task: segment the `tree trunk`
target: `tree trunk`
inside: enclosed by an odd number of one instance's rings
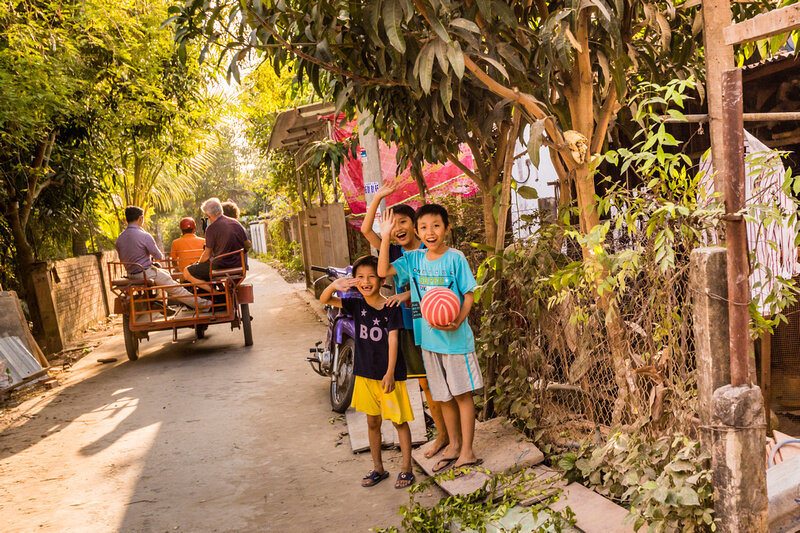
[[[5,216],[10,228],[13,237],[16,254],[16,273],[21,285],[22,291],[21,297],[25,300],[34,329],[33,333],[35,337],[41,338],[43,330],[38,304],[36,298],[32,275],[33,266],[36,261],[35,255],[32,247],[28,241],[25,227],[23,227],[17,202],[13,202],[10,209],[6,212]]]
[[[86,244],[88,237],[86,229],[82,226],[78,226],[75,231],[71,236],[72,244],[72,253],[75,258],[82,255],[86,255],[88,252]]]
[[[484,222],[485,240],[485,244],[493,248],[495,247],[495,240],[497,232],[497,224],[494,215],[494,206],[495,200],[489,189],[481,189],[482,199],[482,209]]]

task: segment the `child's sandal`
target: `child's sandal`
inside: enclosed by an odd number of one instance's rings
[[[413,472],[400,472],[398,475],[395,486],[396,489],[403,489],[407,488],[411,486],[415,483],[415,476]]]
[[[389,477],[388,471],[384,471],[383,473],[379,473],[375,470],[371,470],[367,475],[362,478],[362,487],[371,487],[377,484],[383,480]]]

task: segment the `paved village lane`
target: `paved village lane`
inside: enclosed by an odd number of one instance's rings
[[[371,527],[399,524],[398,507],[407,502],[407,492],[393,489],[393,480],[399,468],[399,453],[386,452],[391,479],[371,489],[360,488],[359,478],[372,467],[368,454],[351,454],[344,421],[335,419],[328,402],[328,381],[314,374],[304,360],[307,348],[323,337],[325,329],[298,293],[271,268],[253,260],[248,280],[255,286],[256,303],[252,305],[254,346],[244,348],[242,333],[225,325],[209,327],[206,340],[194,341],[190,330],[180,330],[178,343],[171,342],[171,332],[151,335],[138,362],[128,362],[119,332],[78,363],[60,387],[31,399],[5,414],[0,430],[0,529],[6,532],[56,531],[97,532],[233,531],[324,532],[366,531]],[[118,357],[117,363],[103,365],[96,363],[101,357]]]

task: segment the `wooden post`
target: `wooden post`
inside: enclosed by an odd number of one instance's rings
[[[318,186],[318,195],[319,201],[321,206],[325,205],[324,191],[322,186],[319,168],[315,169],[317,188]]]
[[[50,281],[50,275],[47,263],[43,262],[36,262],[33,267],[31,272],[35,293],[36,302],[39,309],[39,315],[41,322],[40,326],[43,333],[43,339],[37,339],[44,352],[50,354],[60,352],[64,347],[63,337],[59,318],[53,297]]]
[[[704,48],[706,64],[706,95],[709,113],[711,149],[714,168],[716,172],[714,177],[715,191],[721,193],[725,190],[722,178],[725,173],[725,160],[722,144],[723,127],[722,122],[722,98],[721,91],[723,70],[734,68],[733,46],[725,44],[723,33],[724,29],[731,24],[732,16],[729,0],[703,0],[702,5]]]
[[[760,384],[764,405],[766,421],[766,432],[769,436],[772,430],[771,425],[771,347],[772,336],[768,331],[761,336],[760,341],[761,364],[760,373]]]

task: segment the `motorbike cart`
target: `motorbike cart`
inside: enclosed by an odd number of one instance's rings
[[[355,342],[355,325],[352,317],[342,309],[327,304],[325,308],[328,319],[328,328],[325,341],[318,341],[315,346],[309,350],[313,355],[306,358],[315,372],[322,376],[331,378],[330,389],[330,400],[332,408],[335,412],[342,413],[350,406],[355,379],[354,368]],[[351,276],[352,267],[340,268],[311,266],[311,270],[326,274],[315,280],[314,285],[325,279],[332,281],[338,278]],[[336,290],[335,295],[340,298],[349,297],[363,298],[361,294],[355,287],[345,292]]]
[[[173,339],[177,341],[177,329],[194,328],[197,339],[202,339],[209,325],[228,323],[231,328],[242,328],[245,346],[251,346],[253,342],[249,304],[254,301],[252,284],[244,283],[246,275],[245,250],[240,250],[218,256],[214,259],[236,254],[240,255],[242,267],[227,269],[210,268],[212,292],[198,292],[198,286],[186,282],[175,285],[158,285],[152,277],[141,278],[137,276],[129,277],[126,265],[134,270],[145,271],[138,263],[108,262],[108,271],[114,297],[114,314],[122,314],[122,325],[127,356],[132,362],[139,358],[139,344],[142,339],[149,339],[149,332],[164,330],[173,330]],[[174,260],[168,257],[160,265],[169,271],[175,281],[180,281],[180,273],[172,272]],[[177,299],[166,292],[175,287],[184,287],[191,295]],[[181,301],[191,301],[192,305],[184,305]]]

